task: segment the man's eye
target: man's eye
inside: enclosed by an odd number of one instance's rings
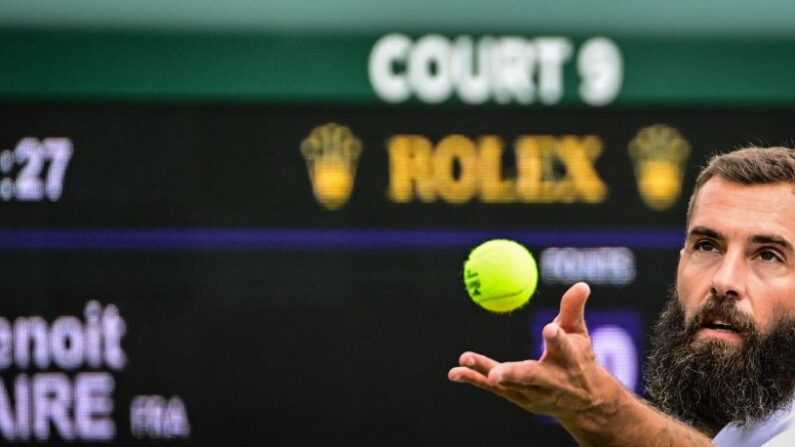
[[[760,259],[765,260],[763,261],[776,262],[781,261],[781,258],[779,257],[775,251],[768,249],[764,249],[760,251],[760,256],[759,254]]]
[[[694,246],[695,250],[702,251],[710,252],[715,250],[716,248],[714,244],[710,241],[705,240],[701,240],[701,241],[696,242]]]

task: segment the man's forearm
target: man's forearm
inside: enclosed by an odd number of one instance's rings
[[[561,422],[582,447],[673,447],[713,446],[711,440],[702,433],[687,425],[658,411],[649,404],[622,387],[617,382],[613,384],[618,388],[612,393],[615,398],[608,402],[600,402],[590,411],[583,412],[570,418],[562,418]]]

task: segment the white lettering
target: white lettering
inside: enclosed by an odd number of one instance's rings
[[[25,374],[21,374],[16,377],[15,384],[16,422],[17,439],[24,440],[30,439],[31,434],[32,412],[32,404],[30,396],[30,382],[29,377]]]
[[[37,367],[43,369],[48,367],[50,361],[48,329],[46,321],[40,317],[35,316],[28,318],[19,318],[15,320],[14,327],[14,347],[15,361],[17,366],[22,369],[27,369],[30,365],[30,354],[32,350],[34,354],[34,360]]]
[[[74,428],[68,414],[72,397],[71,389],[68,377],[61,373],[43,373],[37,375],[33,383],[33,426],[36,439],[41,440],[47,440],[50,436],[50,422],[55,427],[60,437],[66,440],[74,440]]]
[[[14,440],[16,437],[16,424],[14,419],[12,407],[9,395],[5,387],[4,383],[0,380],[0,435],[7,440]]]
[[[51,438],[51,427],[55,427],[58,436],[65,441],[82,440],[111,440],[115,437],[116,427],[112,419],[113,403],[112,396],[115,385],[114,380],[110,373],[78,373],[72,382],[64,373],[41,373],[30,376],[21,373],[16,376],[14,384],[15,391],[14,402],[16,406],[15,412],[6,385],[0,380],[0,435],[7,440],[29,440],[32,434],[35,440],[46,441]]]
[[[472,38],[464,35],[456,39],[451,64],[451,75],[458,94],[462,101],[468,104],[481,104],[488,100],[491,92],[490,86],[489,57],[493,40],[487,37],[480,40],[477,44],[477,51],[475,51]]]
[[[540,255],[541,277],[544,282],[554,284],[568,284],[579,281],[585,281],[596,284],[624,286],[632,282],[636,276],[635,258],[633,253],[628,247],[598,247],[594,248],[552,247],[544,250]]]
[[[415,42],[403,34],[389,34],[378,40],[372,49],[368,63],[369,78],[375,92],[383,100],[392,103],[404,102],[414,96],[421,101],[434,104],[448,100],[454,93],[465,104],[481,104],[489,100],[502,104],[515,103],[528,105],[537,99],[544,104],[551,105],[559,103],[564,96],[564,67],[570,60],[574,51],[571,41],[562,37],[541,37],[533,39],[512,36],[497,38],[486,36],[476,39],[469,36],[459,36],[453,40],[437,34],[423,36]],[[578,53],[576,69],[580,77],[579,93],[585,103],[597,106],[608,104],[617,97],[623,81],[623,66],[621,54],[615,43],[608,39],[600,37],[590,39],[583,44]]]
[[[40,316],[22,317],[16,319],[12,328],[7,320],[0,318],[0,370],[7,369],[15,363],[19,369],[28,369],[32,367],[45,369],[53,362],[60,368],[67,370],[75,370],[85,364],[93,368],[100,368],[103,363],[111,369],[120,370],[126,365],[127,359],[122,346],[122,340],[126,332],[126,324],[115,305],[111,304],[103,308],[97,301],[90,301],[85,308],[85,324],[74,316],[62,316],[55,319],[51,326]]]
[[[406,36],[399,34],[390,34],[383,37],[376,43],[371,52],[368,66],[370,82],[380,98],[391,103],[403,102],[411,97],[411,91],[405,76],[396,72],[393,67],[400,62],[405,65],[411,45],[411,40]]]
[[[52,435],[66,441],[82,440],[91,441],[106,441],[115,439],[116,427],[113,418],[115,381],[111,372],[79,372],[69,375],[59,372],[45,372],[29,375],[23,371],[15,375],[13,385],[14,395],[11,399],[11,384],[4,382],[5,376],[0,377],[0,438],[10,441],[29,440],[48,441]],[[96,368],[105,367],[118,370],[125,367],[127,358],[121,344],[126,331],[126,324],[115,305],[111,304],[104,307],[96,301],[89,301],[84,308],[85,323],[79,317],[67,315],[56,317],[51,325],[40,316],[18,317],[12,325],[7,319],[0,317],[0,371],[4,372],[14,367],[18,370],[57,368],[71,372],[85,366]],[[179,412],[181,402],[167,402],[164,408],[172,412],[165,420],[171,432],[176,427],[183,427]]]
[[[118,370],[123,368],[126,364],[126,355],[122,349],[121,344],[121,340],[126,331],[126,326],[124,321],[119,315],[118,308],[112,304],[106,307],[103,313],[102,323],[105,346],[104,356],[106,365],[111,368]]]
[[[178,397],[172,397],[168,402],[164,415],[163,425],[163,429],[167,436],[168,437],[178,437],[187,438],[190,434],[190,427],[185,406],[182,400]]]
[[[13,339],[11,325],[4,317],[0,317],[0,371],[9,368],[13,363]]]
[[[30,438],[30,421],[31,413],[29,396],[30,392],[29,381],[26,374],[19,374],[16,379],[14,385],[14,399],[16,406],[16,412],[13,408],[8,390],[2,380],[0,380],[0,435],[7,440],[26,440]]]
[[[115,385],[113,377],[107,373],[84,373],[78,375],[75,381],[75,400],[74,417],[78,438],[86,440],[110,440],[114,438],[116,430],[115,425],[111,417],[113,406],[112,396]]]
[[[67,370],[71,370],[77,368],[83,362],[83,346],[84,342],[82,324],[75,316],[63,316],[56,319],[52,325],[50,337],[52,357],[55,363],[60,367]]]
[[[418,98],[429,103],[438,103],[448,99],[452,91],[453,84],[450,77],[450,67],[451,51],[449,41],[442,36],[434,35],[429,35],[419,39],[410,52],[408,70],[408,80],[413,87]]]
[[[572,45],[567,39],[561,38],[540,38],[535,41],[540,66],[539,75],[539,96],[543,104],[555,104],[559,102],[563,96],[563,87],[564,83],[563,74],[563,65],[571,58],[572,50]]]
[[[523,39],[516,37],[507,37],[500,39],[493,54],[494,91],[495,99],[498,103],[506,104],[514,100],[521,104],[530,104],[534,98],[534,85],[532,81],[536,54],[534,47]]]
[[[92,300],[85,306],[84,315],[86,320],[85,333],[85,343],[86,347],[85,351],[86,359],[86,363],[93,368],[99,368],[102,363],[102,351],[101,347],[102,337],[101,317],[102,307],[98,302]]]
[[[605,38],[592,38],[583,44],[578,55],[577,66],[581,79],[579,91],[584,102],[596,106],[603,106],[613,101],[619,93],[623,80],[623,63],[620,51],[614,42]]]
[[[137,396],[132,400],[130,410],[130,424],[133,436],[137,438],[167,439],[174,438],[188,438],[190,434],[190,426],[185,406],[181,398],[175,396],[167,400],[161,396],[153,395],[151,396]]]

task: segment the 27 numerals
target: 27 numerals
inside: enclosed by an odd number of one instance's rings
[[[21,201],[40,201],[45,197],[52,201],[56,201],[62,196],[65,173],[73,152],[72,142],[67,138],[47,138],[41,141],[35,138],[24,138],[17,145],[13,154],[15,163],[22,166],[14,182],[14,198]]]

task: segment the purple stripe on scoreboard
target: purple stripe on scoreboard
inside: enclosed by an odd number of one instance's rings
[[[469,248],[491,238],[504,238],[513,239],[531,247],[566,246],[592,247],[601,246],[623,246],[639,249],[679,249],[683,243],[684,231],[678,228],[596,228],[525,230],[451,230],[429,229],[396,230],[378,229],[280,229],[224,228],[202,229],[119,228],[75,229],[49,228],[0,229],[0,250],[61,250],[190,251],[241,250],[261,251],[276,250],[384,250],[438,248]]]

